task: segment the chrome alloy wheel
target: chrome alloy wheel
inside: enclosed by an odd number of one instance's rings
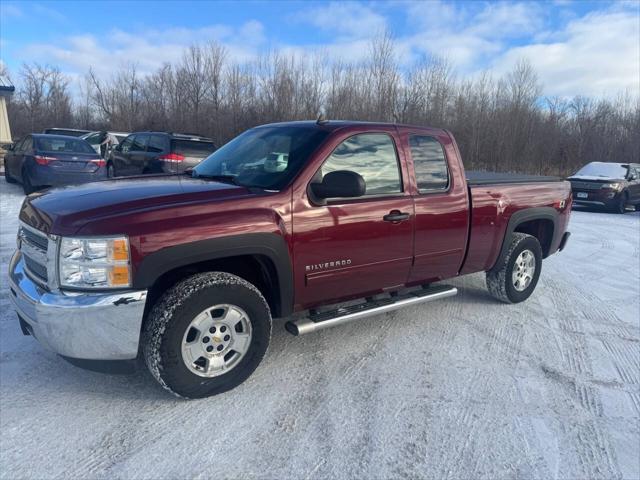
[[[237,306],[229,304],[219,304],[206,309],[196,316],[191,322],[187,328],[182,341],[181,350],[183,362],[192,373],[207,378],[215,377],[226,373],[235,367],[245,355],[251,343],[252,333],[250,320],[246,312]]]
[[[536,267],[536,260],[532,251],[525,249],[520,253],[515,262],[512,274],[512,282],[515,289],[520,292],[525,290],[530,284],[533,279]]]

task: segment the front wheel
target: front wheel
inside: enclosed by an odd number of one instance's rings
[[[237,386],[250,376],[264,357],[270,341],[272,320],[267,302],[256,287],[239,277],[224,272],[211,272],[192,276],[174,286],[162,296],[152,309],[143,331],[142,346],[145,361],[152,374],[163,387],[178,396],[186,398],[201,398],[225,392]]]
[[[615,205],[613,209],[614,213],[622,214],[626,213],[626,206],[628,202],[628,193],[626,192],[622,192],[618,201]]]
[[[527,299],[534,291],[540,275],[542,262],[542,250],[537,238],[527,234],[517,232],[512,234],[511,242],[506,254],[500,264],[496,264],[493,269],[486,273],[486,281],[489,292],[497,299],[506,303],[518,303]]]

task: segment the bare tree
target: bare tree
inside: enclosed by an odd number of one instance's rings
[[[531,64],[524,60],[517,62],[512,71],[497,79],[489,71],[471,78],[456,78],[453,67],[445,58],[423,57],[407,67],[398,65],[393,37],[384,32],[371,42],[366,59],[356,62],[347,62],[320,54],[305,57],[274,51],[262,55],[254,61],[239,63],[230,58],[225,48],[215,42],[190,46],[177,64],[166,63],[150,74],[141,77],[136,65],[123,65],[106,78],[99,77],[91,68],[81,85],[74,106],[70,92],[70,79],[56,68],[36,64],[24,65],[18,75],[17,93],[8,103],[13,132],[19,135],[52,126],[75,126],[121,130],[152,129],[195,132],[211,136],[219,145],[246,129],[262,123],[301,119],[315,119],[320,110],[329,118],[380,121],[396,121],[447,128],[455,134],[467,168],[560,174],[564,175],[590,161],[636,161],[640,155],[640,99],[627,93],[611,98],[543,98],[542,87]]]

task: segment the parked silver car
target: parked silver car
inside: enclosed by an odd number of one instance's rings
[[[112,149],[121,143],[130,133],[125,132],[99,131],[95,131],[84,134],[80,137],[88,142],[96,152],[106,159],[109,155]],[[108,135],[111,141],[109,145],[105,145],[105,148],[101,149],[101,145],[104,140],[104,134]]]

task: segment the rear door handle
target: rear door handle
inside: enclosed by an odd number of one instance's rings
[[[383,220],[389,222],[396,223],[407,220],[411,217],[409,213],[401,212],[398,210],[393,210],[388,214],[383,217]]]

